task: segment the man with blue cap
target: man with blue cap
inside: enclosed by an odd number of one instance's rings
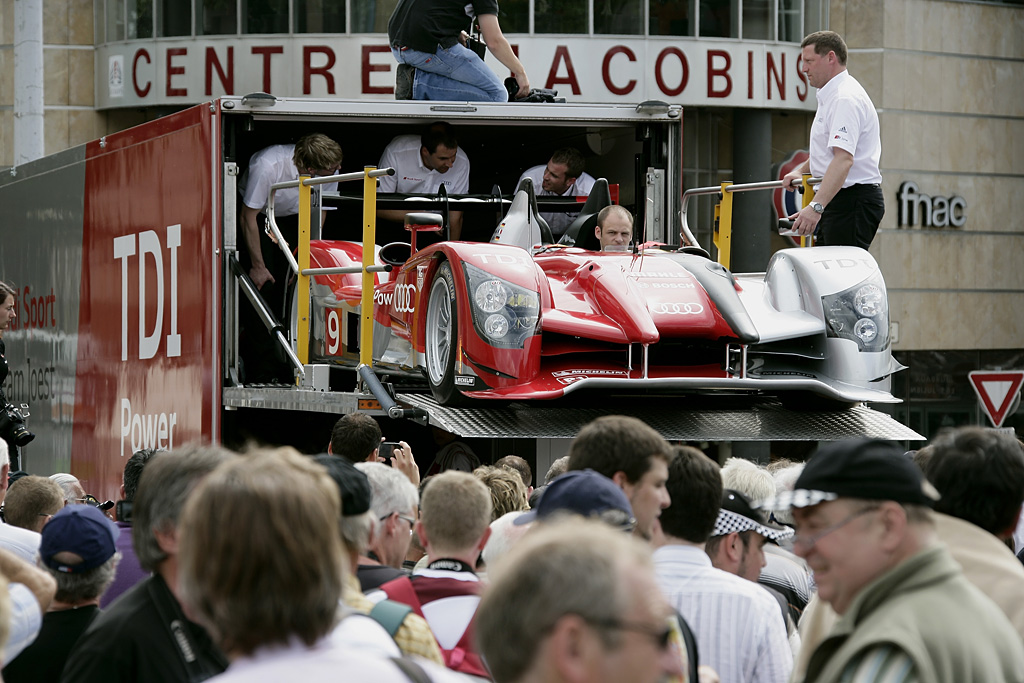
[[[100,597],[113,580],[120,555],[115,548],[120,529],[100,510],[90,505],[70,505],[59,510],[43,528],[39,553],[41,563],[57,581],[56,595],[43,619],[41,632],[36,640],[3,669],[3,679],[9,683],[59,681],[67,656],[79,638],[98,615]]]

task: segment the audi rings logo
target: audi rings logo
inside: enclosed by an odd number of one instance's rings
[[[416,289],[415,285],[409,284],[400,284],[395,286],[394,293],[386,293],[378,291],[374,291],[374,300],[377,305],[389,306],[393,306],[394,311],[401,313],[412,313],[415,309],[415,297]]]
[[[704,308],[702,304],[698,303],[657,303],[652,310],[653,314],[668,315],[698,315],[704,313]]]

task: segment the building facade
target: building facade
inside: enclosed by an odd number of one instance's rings
[[[777,178],[779,164],[806,146],[816,98],[799,71],[799,42],[806,33],[826,27],[843,35],[850,48],[849,71],[865,86],[880,114],[886,215],[871,250],[885,274],[892,311],[894,352],[910,368],[896,376],[895,391],[905,401],[892,412],[924,435],[933,436],[942,426],[985,422],[966,372],[983,369],[1024,369],[1024,267],[1024,129],[1024,6],[1014,2],[941,0],[503,0],[499,20],[536,86],[554,88],[570,101],[633,102],[655,99],[684,105],[684,187]],[[0,0],[0,172],[16,172],[27,76],[16,76],[15,53],[27,6],[41,15],[42,152],[49,154],[217,96],[262,91],[288,97],[392,98],[395,66],[387,45],[386,22],[397,0],[17,0]],[[784,246],[774,232],[770,198],[754,205],[736,239],[758,244],[735,269],[762,269],[770,250]],[[711,199],[697,202],[689,219],[703,245],[711,243]],[[1006,420],[1024,434],[1024,410]]]

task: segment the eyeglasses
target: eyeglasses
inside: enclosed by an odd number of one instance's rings
[[[406,521],[410,526],[410,534],[412,534],[415,526],[416,521],[415,519],[397,512],[393,512],[380,517],[378,521],[384,521],[392,516],[396,516],[398,519]]]
[[[793,538],[794,545],[801,545],[808,550],[823,538],[845,526],[854,520],[868,513],[879,509],[879,506],[876,505],[863,508],[853,513],[837,523],[817,533],[810,536],[796,535]]]
[[[669,646],[672,636],[672,628],[666,625],[662,628],[655,627],[645,623],[613,619],[600,620],[582,617],[589,623],[600,628],[615,630],[620,630],[636,632],[651,638],[660,650],[666,650]]]

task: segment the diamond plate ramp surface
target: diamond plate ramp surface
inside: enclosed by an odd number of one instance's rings
[[[614,399],[622,403],[613,409],[606,403],[600,405],[512,403],[499,407],[450,408],[441,406],[426,395],[399,395],[400,402],[424,409],[430,416],[429,423],[464,437],[489,438],[573,438],[582,426],[600,416],[610,414],[630,415],[642,420],[670,440],[705,441],[824,441],[864,436],[896,441],[924,440],[923,436],[887,415],[862,405],[843,410],[815,412],[789,410],[775,399],[738,399],[709,396],[685,399]]]

